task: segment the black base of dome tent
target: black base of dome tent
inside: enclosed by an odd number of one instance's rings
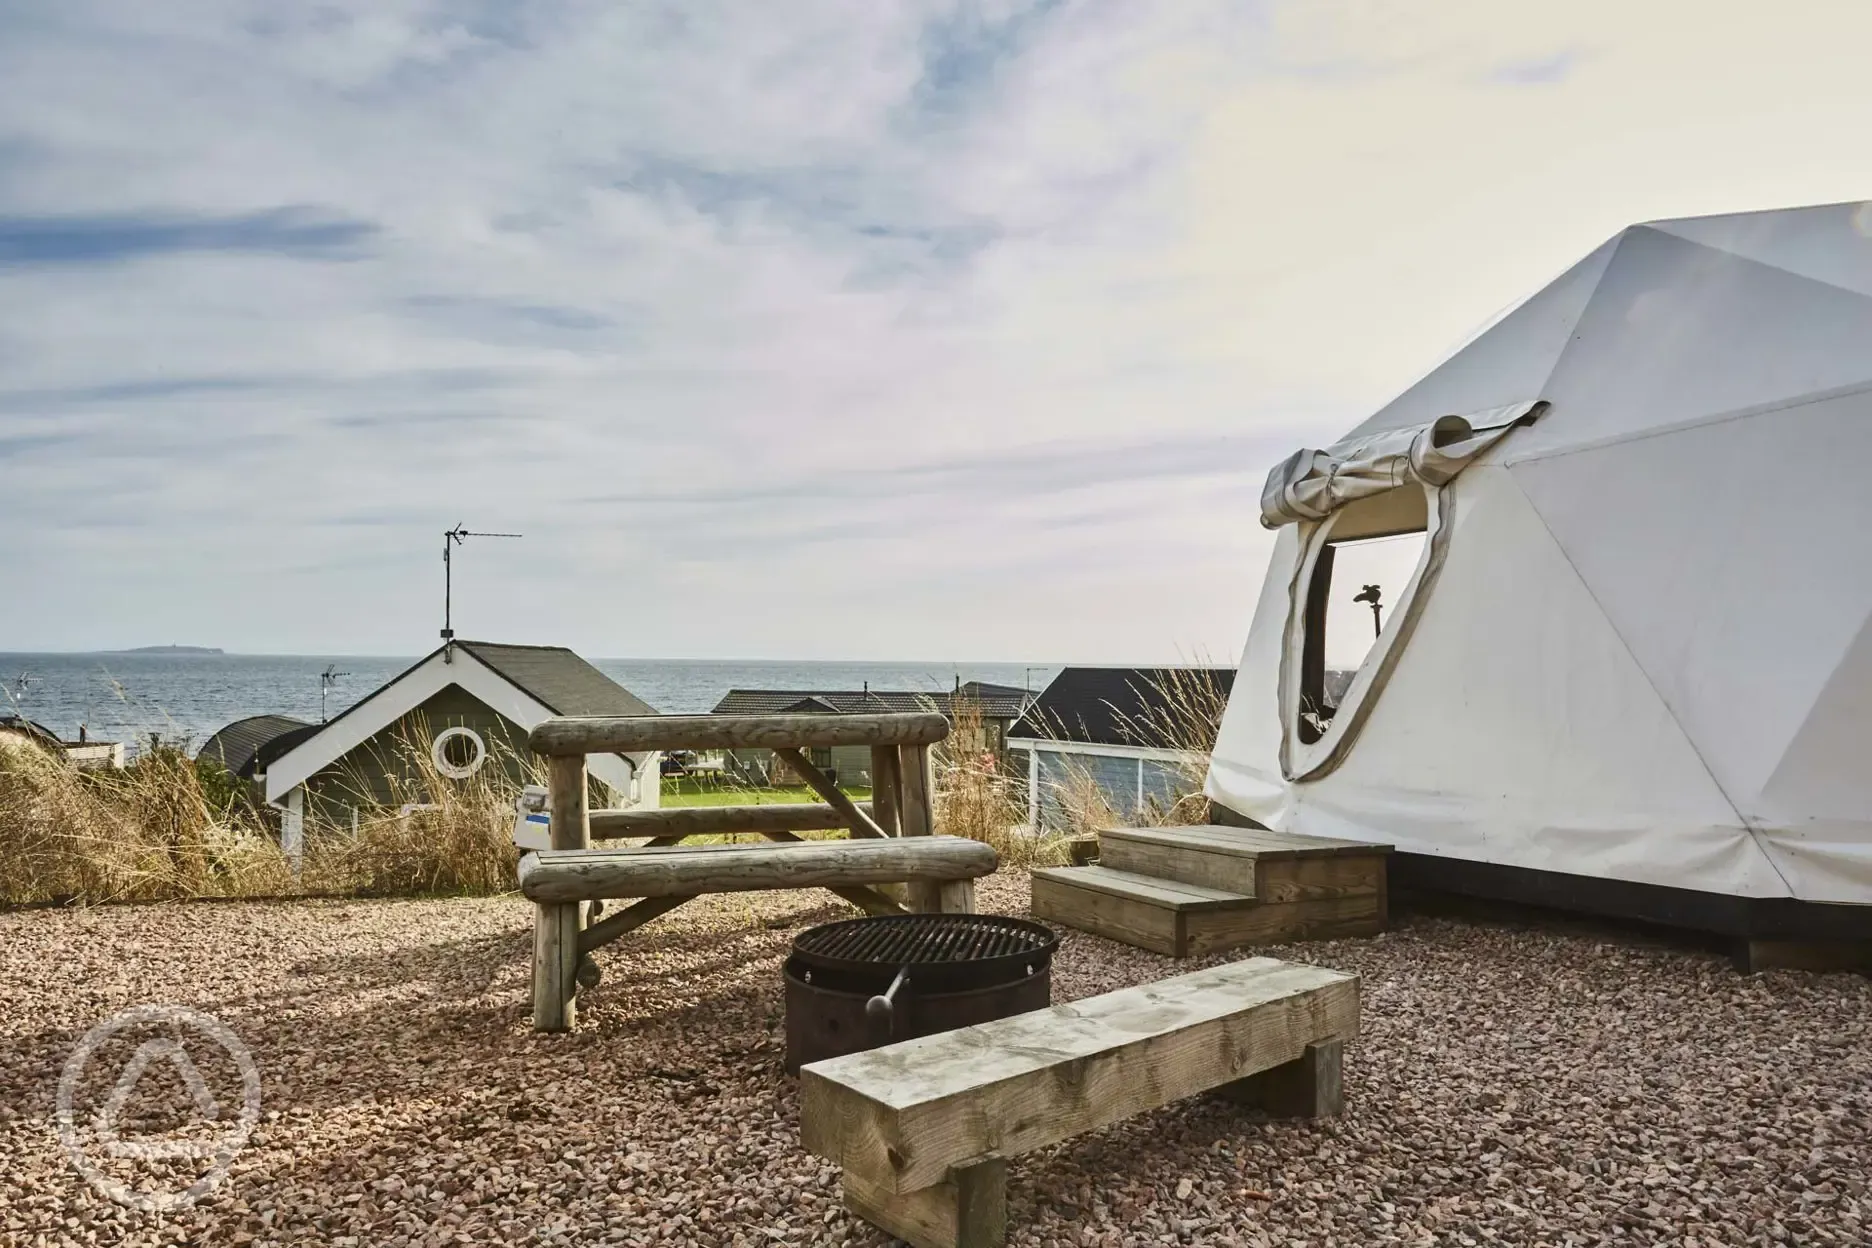
[[[1651,925],[1715,937],[1740,970],[1747,973],[1778,968],[1815,970],[1872,969],[1872,906],[1812,902],[1795,899],[1748,897],[1395,850],[1388,858],[1388,886],[1393,903],[1404,908],[1431,898],[1450,897]],[[1212,817],[1218,824],[1241,827],[1261,826],[1218,803],[1212,803]]]

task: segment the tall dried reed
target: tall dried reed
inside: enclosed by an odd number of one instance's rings
[[[297,865],[282,851],[274,814],[258,807],[241,782],[166,745],[146,749],[122,771],[79,771],[56,753],[13,736],[0,736],[0,903],[143,901],[327,893],[385,894],[498,892],[512,887],[517,854],[510,837],[518,783],[497,755],[466,781],[441,775],[429,754],[424,726],[415,723],[396,741],[391,804],[359,798],[357,820],[315,807],[306,820],[304,853]],[[359,795],[371,792],[360,776],[350,782]]]
[[[544,782],[532,757],[521,758],[503,738],[490,734],[487,758],[473,775],[461,780],[444,775],[433,760],[429,727],[418,716],[393,739],[392,756],[382,769],[392,791],[389,804],[378,801],[365,777],[354,771],[344,778],[361,813],[354,828],[337,816],[324,819],[308,830],[308,862],[316,876],[337,890],[375,895],[419,893],[491,893],[513,888],[518,853],[511,839],[515,801],[524,782]]]
[[[937,832],[981,841],[993,847],[1004,865],[1035,866],[1062,864],[1066,858],[1066,837],[1042,833],[1024,825],[1025,805],[1018,784],[1002,769],[979,703],[960,696],[950,703],[951,735],[932,757]]]
[[[1209,823],[1212,813],[1203,788],[1220,723],[1229,694],[1215,667],[1205,664],[1155,670],[1132,686],[1131,705],[1106,704],[1125,744],[1165,751],[1166,757],[1151,760],[1150,765],[1168,773],[1163,784],[1145,793],[1141,802],[1117,800],[1098,780],[1089,766],[1069,754],[1054,755],[1059,773],[1044,780],[1042,809],[1052,814],[1051,828],[1068,838],[1090,834],[1111,826],[1171,826]],[[1067,724],[1045,724],[1053,736],[1072,740]]]
[[[191,759],[166,746],[147,750],[122,771],[80,771],[57,754],[15,737],[0,737],[0,902],[149,900],[211,896],[243,896],[290,890],[293,876],[286,859],[251,808],[218,798]]]

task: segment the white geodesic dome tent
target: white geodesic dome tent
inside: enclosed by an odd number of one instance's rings
[[[1296,454],[1269,477],[1263,520],[1279,534],[1209,773],[1208,793],[1226,808],[1281,831],[1388,841],[1407,854],[1755,898],[1872,904],[1872,215],[1872,205],[1851,204],[1651,223],[1627,228],[1508,314],[1333,447]],[[1423,554],[1370,653],[1335,705],[1323,704],[1319,652],[1334,543],[1413,529],[1424,530]]]

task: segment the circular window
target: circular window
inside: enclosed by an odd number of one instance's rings
[[[432,746],[432,759],[438,771],[445,776],[454,779],[466,779],[476,773],[485,761],[487,752],[483,739],[471,729],[463,727],[452,727],[435,736]]]

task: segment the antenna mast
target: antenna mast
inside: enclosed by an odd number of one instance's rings
[[[464,524],[459,523],[444,533],[445,594],[445,622],[440,634],[445,643],[445,647],[452,646],[454,635],[452,628],[452,551],[454,546],[462,544],[466,537],[519,538],[524,535],[513,533],[476,532],[467,530]],[[445,662],[449,658],[445,652]]]
[[[320,675],[321,691],[321,723],[328,722],[327,705],[327,691],[336,684],[340,678],[347,677],[352,673],[337,671],[334,663],[329,665]]]

